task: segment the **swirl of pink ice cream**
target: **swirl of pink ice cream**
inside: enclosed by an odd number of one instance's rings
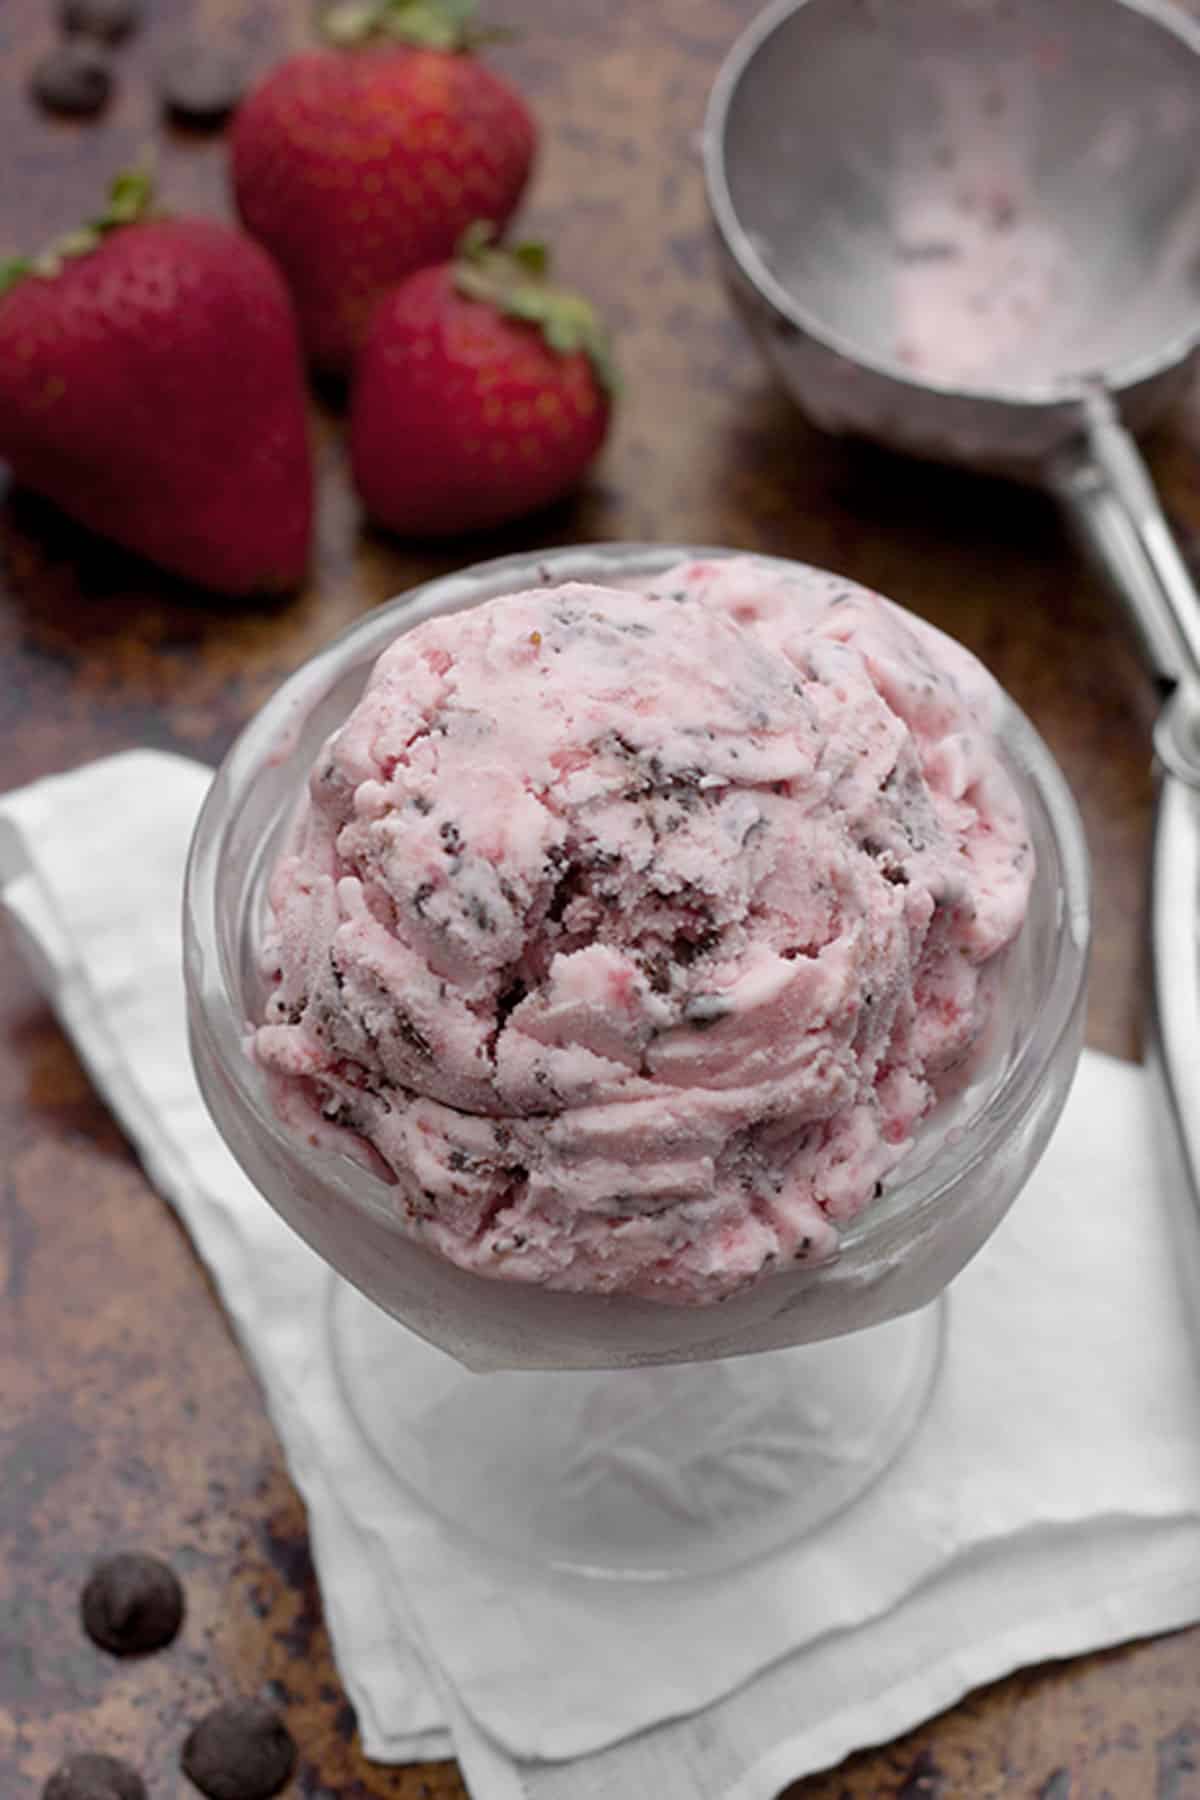
[[[577,584],[533,590],[419,625],[381,655],[358,707],[325,746],[270,889],[266,952],[273,997],[253,1049],[287,1118],[314,1139],[364,1153],[389,1181],[396,1213],[415,1236],[468,1270],[556,1287],[696,1304],[720,1299],[782,1263],[828,1258],[843,1224],[865,1209],[986,1023],[985,965],[1021,928],[1034,866],[1024,816],[992,742],[998,688],[967,651],[889,603],[827,575],[739,558],[680,566],[642,593]]]

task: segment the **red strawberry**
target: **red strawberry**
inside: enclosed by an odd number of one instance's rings
[[[148,178],[135,173],[117,178],[106,213],[38,259],[0,266],[0,459],[10,463],[14,477],[92,528],[201,585],[233,594],[295,585],[305,570],[312,519],[312,477],[301,357],[294,315],[285,286],[267,254],[241,233],[213,221],[152,216]]]
[[[232,134],[233,182],[238,209],[247,228],[275,255],[292,288],[308,353],[327,370],[348,372],[376,300],[401,277],[449,257],[466,226],[481,217],[501,228],[515,210],[528,179],[536,144],[535,124],[519,94],[468,52],[475,0],[368,0],[338,8],[325,22],[339,46],[298,54],[282,63],[246,98],[236,116]]]
[[[380,303],[356,369],[349,436],[354,480],[368,511],[377,522],[405,534],[436,535],[493,526],[556,499],[575,485],[605,439],[610,413],[608,353],[604,332],[588,303],[548,285],[544,248],[528,244],[510,252],[488,247],[485,231],[468,233],[458,260],[413,274]]]

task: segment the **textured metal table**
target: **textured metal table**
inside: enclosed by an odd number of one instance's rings
[[[213,760],[280,676],[359,612],[429,573],[499,551],[584,538],[662,538],[736,544],[831,565],[924,613],[981,653],[1041,728],[1075,784],[1095,857],[1098,915],[1088,1041],[1119,1056],[1137,1054],[1142,988],[1139,947],[1151,795],[1147,731],[1150,697],[1102,596],[1063,539],[1049,500],[822,441],[769,385],[716,285],[695,143],[706,92],[721,55],[754,7],[746,0],[507,0],[503,15],[525,35],[492,55],[531,92],[545,127],[544,151],[525,222],[555,238],[563,270],[597,297],[617,330],[626,389],[604,463],[580,501],[485,540],[417,552],[362,530],[347,482],[336,414],[318,409],[322,523],[311,583],[300,597],[268,606],[217,602],[176,587],[22,497],[0,504],[0,784],[6,787],[126,746],[151,743]],[[302,1750],[297,1794],[451,1799],[464,1793],[452,1764],[385,1772],[364,1763],[330,1656],[303,1518],[252,1381],[197,1258],[144,1177],[6,941],[0,973],[0,1794],[31,1796],[67,1746],[104,1745],[144,1768],[154,1797],[191,1792],[176,1763],[187,1722],[221,1696],[262,1689],[279,1696]],[[1200,1630],[1018,1675],[977,1694],[906,1739],[790,1789],[808,1800],[1018,1795],[1053,1800],[1187,1800],[1200,1794]],[[237,46],[255,68],[303,36],[305,8],[288,0],[164,0],[120,61],[121,90],[100,123],[67,126],[38,116],[25,95],[30,67],[55,34],[49,0],[4,0],[0,10],[0,255],[37,245],[94,208],[103,179],[156,141],[163,197],[180,209],[227,211],[223,140],[160,128],[148,69],[185,29]],[[80,1576],[94,1555],[120,1545],[161,1549],[187,1579],[190,1621],[170,1652],[129,1666],[113,1664],[81,1637],[76,1612]],[[1200,406],[1160,438],[1152,459],[1186,544],[1200,526]]]

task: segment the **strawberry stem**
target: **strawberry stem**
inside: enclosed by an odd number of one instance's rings
[[[58,239],[48,249],[33,257],[19,256],[0,263],[0,297],[21,280],[31,276],[51,280],[60,273],[64,262],[91,253],[112,230],[138,221],[149,213],[153,199],[153,177],[148,168],[133,168],[119,173],[112,182],[105,209],[93,219]]]
[[[331,43],[350,49],[382,38],[416,47],[451,52],[470,51],[487,42],[501,40],[511,35],[501,30],[479,27],[475,21],[478,0],[341,0],[324,14],[321,30]]]
[[[456,255],[454,279],[457,291],[539,329],[546,344],[559,355],[585,353],[600,384],[611,393],[617,385],[609,334],[591,304],[579,295],[555,286],[550,281],[550,254],[544,242],[526,242],[507,249],[494,244],[494,229],[489,222],[476,221],[462,234]]]

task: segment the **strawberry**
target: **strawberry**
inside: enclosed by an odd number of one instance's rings
[[[497,525],[562,496],[576,484],[605,439],[609,421],[611,380],[605,333],[588,303],[549,285],[546,253],[541,245],[523,245],[510,252],[491,246],[484,227],[467,232],[458,259],[411,275],[379,304],[355,373],[349,438],[354,480],[367,510],[377,522],[404,534],[437,535]]]
[[[325,27],[335,45],[292,56],[274,69],[239,107],[232,133],[233,191],[243,223],[274,254],[292,288],[308,353],[316,366],[347,374],[376,299],[405,275],[449,257],[463,231],[476,217],[489,219],[500,229],[516,209],[532,167],[536,138],[534,122],[516,90],[471,55],[473,0],[354,0],[329,14]]]
[[[40,258],[0,264],[0,459],[9,463],[16,481],[52,499],[67,513],[166,568],[204,586],[229,593],[283,589],[298,583],[306,565],[312,518],[312,479],[302,362],[293,310],[280,274],[258,244],[228,226],[202,219],[154,215],[149,178],[135,173],[117,177],[106,212]]]

